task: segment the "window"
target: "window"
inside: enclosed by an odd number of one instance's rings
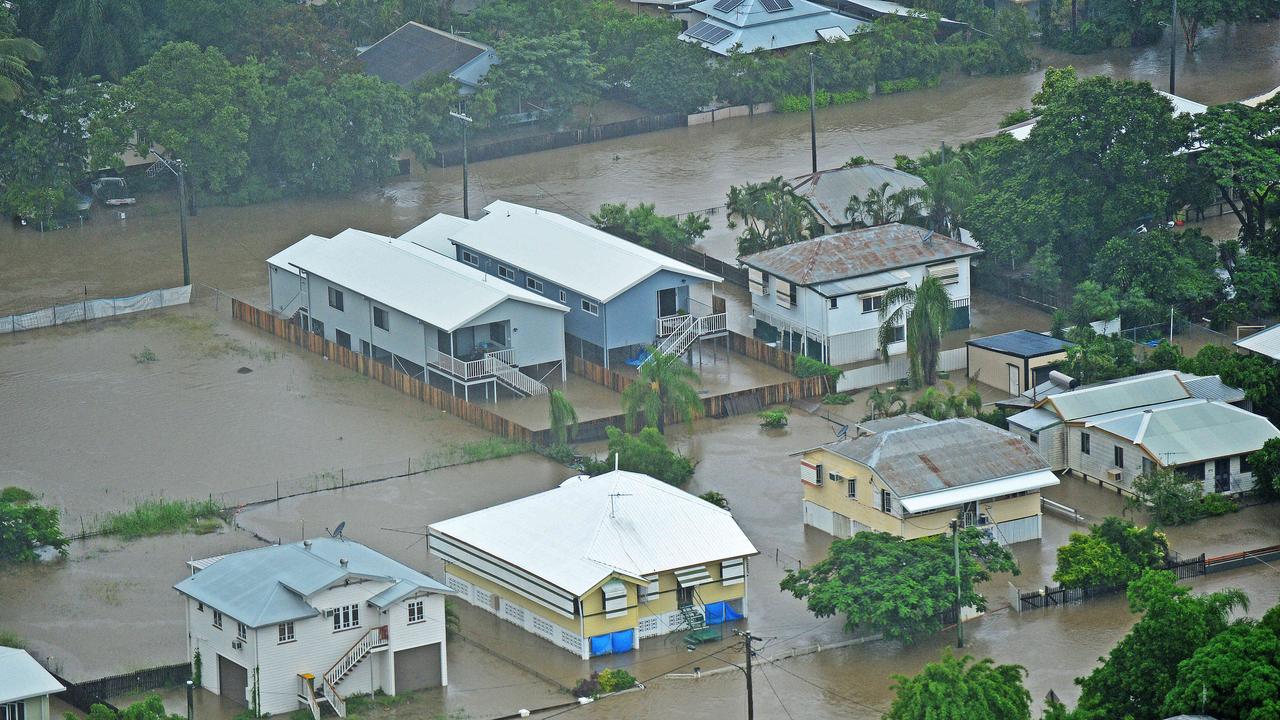
[[[386,309],[374,306],[373,311],[373,322],[375,326],[385,331],[389,331],[389,313]]]
[[[1087,433],[1081,433],[1081,453],[1084,455],[1090,455],[1090,435]]]
[[[1154,463],[1149,459],[1151,458],[1143,457],[1141,459],[1142,467],[1142,471],[1143,475],[1150,475],[1154,470]]]
[[[898,325],[890,327],[889,342],[892,343],[901,342],[905,340],[905,329],[903,325]]]
[[[214,628],[221,629],[222,627],[222,623],[223,619],[221,611],[214,610],[213,615],[212,624]]]
[[[856,487],[857,483],[856,477],[851,477],[847,479],[847,498],[856,499],[857,495]]]
[[[349,333],[335,328],[335,340],[337,345],[351,350],[351,337]]]
[[[514,282],[515,280],[515,274],[514,270],[503,265],[499,264],[498,267],[498,275],[502,278]]]
[[[540,293],[540,294],[544,292],[544,285],[542,281],[532,277],[526,277],[526,287],[531,290]]]
[[[1032,444],[1038,444],[1039,433],[1035,432],[1029,433],[1029,439]]]
[[[658,575],[649,575],[644,577],[648,585],[639,588],[639,602],[645,602],[659,598],[660,593],[660,581]]]
[[[768,275],[755,268],[748,268],[749,292],[753,294],[763,295],[767,295],[767,287]]]
[[[328,287],[328,303],[330,307],[339,311],[344,311],[344,299],[343,292],[332,287]]]
[[[197,606],[197,611],[200,612],[204,612],[205,607],[203,603],[198,601]]]
[[[884,294],[879,294],[870,296],[861,296],[862,308],[862,313],[867,314],[865,313],[879,312],[883,305]]]
[[[335,632],[359,626],[359,604],[353,604],[340,607],[333,610],[333,628]]]
[[[26,705],[24,700],[0,705],[0,720],[25,720],[25,709]]]
[[[581,306],[582,310],[590,314],[595,315],[599,315],[599,308],[597,304],[585,299],[581,300]]]
[[[777,305],[784,308],[793,308],[796,304],[796,289],[794,285],[788,282],[779,279],[776,284],[775,296]]]
[[[280,623],[278,626],[278,643],[285,643],[294,641],[295,637],[294,630],[294,624],[291,620],[290,622]]]
[[[1116,446],[1114,449],[1114,465],[1118,468],[1124,468],[1124,452],[1122,447]]]
[[[959,273],[958,264],[954,261],[928,267],[928,275],[935,278],[945,285],[954,285],[959,283]]]
[[[626,586],[619,580],[609,580],[602,588],[604,614],[606,618],[613,618],[625,616],[627,612],[628,602]]]
[[[824,474],[824,469],[823,465],[819,464],[815,468],[816,485],[820,486],[823,484]]]
[[[881,490],[881,511],[885,513],[891,513],[892,507],[891,494],[889,490]]]
[[[237,635],[239,639],[243,640],[247,640],[247,626],[241,622],[237,622]]]
[[[470,251],[465,249],[461,251],[461,257],[463,261],[474,266],[478,266],[479,262],[479,257]]]
[[[559,300],[562,304],[566,304],[568,298],[566,290],[559,290]]]
[[[1252,473],[1252,468],[1247,455],[1241,455],[1239,458],[1239,472],[1242,473]]]
[[[409,624],[423,622],[425,617],[424,600],[413,600],[408,603],[408,620]]]
[[[838,309],[838,297],[833,297],[829,299],[829,309]]]

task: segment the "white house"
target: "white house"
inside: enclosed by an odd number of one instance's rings
[[[356,542],[338,536],[261,548],[189,562],[193,574],[173,587],[186,597],[189,655],[201,687],[263,713],[279,714],[307,708],[319,719],[321,702],[327,702],[344,718],[347,697],[381,691],[387,694],[447,685],[447,669],[444,595],[453,593],[437,581]]]
[[[445,582],[463,599],[547,641],[584,659],[596,655],[629,652],[647,638],[685,631],[687,643],[699,643],[698,631],[747,616],[747,558],[758,552],[726,510],[647,475],[617,470],[596,477],[576,476],[554,489],[430,525],[429,552],[445,562]]]
[[[546,388],[537,379],[555,371],[565,375],[565,305],[412,242],[349,229],[331,238],[310,235],[268,259],[272,312],[283,317],[293,317],[305,327],[342,347],[365,354],[398,370],[470,399],[477,389],[496,400],[498,387],[520,395],[545,394]]]
[[[64,691],[65,687],[23,649],[0,646],[0,720],[51,720],[49,696]]]
[[[1055,470],[1065,470],[1129,492],[1136,477],[1167,466],[1201,481],[1204,492],[1235,493],[1252,489],[1254,481],[1247,457],[1271,438],[1280,436],[1280,432],[1265,418],[1224,401],[1202,397],[1208,391],[1216,395],[1222,382],[1196,383],[1206,378],[1182,375],[1174,371],[1162,371],[1106,383],[1062,391],[1041,398],[1032,408],[1008,417],[1010,431],[1032,443]]]
[[[982,251],[926,229],[897,223],[832,234],[756,253],[739,259],[748,269],[756,336],[768,341],[779,340],[784,348],[839,366],[877,357],[879,316],[885,294],[895,287],[917,287],[928,275],[938,278],[946,287],[954,308],[952,330],[969,326],[970,258]],[[906,344],[902,326],[898,326],[897,339],[889,348],[891,354],[904,353]]]

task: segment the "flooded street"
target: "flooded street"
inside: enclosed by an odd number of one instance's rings
[[[808,117],[800,113],[763,115],[472,164],[472,208],[499,199],[538,206],[584,220],[604,202],[654,202],[662,212],[684,212],[722,205],[729,186],[779,175],[794,176],[808,171]],[[395,235],[438,212],[461,212],[461,168],[431,169],[424,178],[405,179],[349,196],[295,199],[245,207],[204,207],[190,223],[193,280],[252,299],[265,287],[264,258],[311,232],[328,236],[348,226]],[[124,221],[100,209],[85,227],[47,233],[1,225],[0,312],[29,309],[82,296],[108,296],[179,284],[181,275],[176,212],[171,193],[145,195]],[[890,164],[897,152],[910,155],[992,131],[1008,111],[1028,106],[1043,77],[1043,70],[1012,76],[946,79],[941,86],[818,111],[819,166],[837,166],[856,154]],[[1280,84],[1280,22],[1208,29],[1194,54],[1179,53],[1178,94],[1207,104],[1246,98]],[[1168,45],[1073,56],[1040,50],[1044,65],[1073,65],[1083,74],[1107,74],[1167,86]],[[705,246],[726,257],[732,250],[732,234],[719,216]]]

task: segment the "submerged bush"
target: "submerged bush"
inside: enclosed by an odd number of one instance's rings
[[[99,528],[102,533],[129,539],[179,532],[194,529],[207,533],[216,529],[198,521],[219,517],[222,511],[221,505],[212,500],[193,501],[156,498],[138,502],[131,511],[108,515],[100,521]]]

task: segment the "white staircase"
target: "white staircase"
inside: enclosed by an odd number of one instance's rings
[[[499,353],[490,353],[485,356],[486,368],[499,382],[513,390],[526,396],[548,395],[549,390],[545,385],[520,371],[517,367],[510,363]]]
[[[661,330],[670,332],[655,348],[658,353],[673,355],[683,354],[695,341],[704,337],[724,334],[727,330],[727,316],[725,312],[702,316],[686,315],[683,319],[661,326]],[[654,357],[650,355],[640,363],[641,368]],[[660,321],[669,319],[663,317]]]
[[[373,628],[363,635],[322,677],[323,684],[319,689],[319,695],[314,695],[314,686],[308,682],[306,690],[312,694],[311,708],[314,717],[319,720],[319,700],[327,701],[339,717],[346,718],[346,699],[338,692],[337,687],[347,675],[351,672],[375,649],[387,647],[389,640],[388,625]]]

